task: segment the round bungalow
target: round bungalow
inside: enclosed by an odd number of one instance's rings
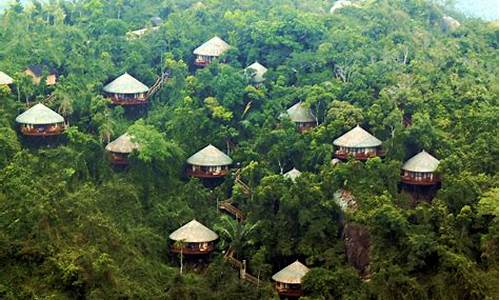
[[[127,132],[108,144],[105,148],[110,155],[110,160],[112,164],[117,165],[126,165],[129,163],[128,158],[129,154],[135,150],[139,149],[139,145],[133,142],[131,137]]]
[[[169,237],[174,243],[169,250],[174,253],[181,253],[184,255],[199,255],[211,253],[215,248],[215,242],[218,238],[217,234],[205,226],[194,219],[193,220],[171,233]]]
[[[302,284],[302,280],[304,276],[308,273],[310,269],[301,263],[297,260],[280,271],[272,276],[272,278],[276,283],[275,287],[279,295],[285,297],[298,297],[303,296]]]
[[[147,93],[150,89],[148,87],[127,73],[123,74],[108,84],[104,87],[104,91],[111,100],[113,104],[126,106],[129,105],[139,105],[147,103]]]
[[[189,165],[187,169],[187,174],[190,176],[202,178],[216,178],[226,176],[229,172],[229,167],[232,163],[232,159],[227,155],[213,145],[209,144],[209,145],[199,151],[187,159],[187,164]]]
[[[309,108],[307,108],[303,102],[298,102],[287,110],[287,114],[291,121],[295,123],[300,133],[302,133],[311,129],[315,127],[317,123],[316,119]]]
[[[439,175],[435,173],[437,169],[440,161],[428,153],[424,149],[421,152],[411,158],[403,164],[402,169],[401,182],[406,184],[415,185],[426,186],[438,184],[440,181]]]
[[[247,67],[245,70],[252,75],[252,80],[257,86],[262,84],[265,80],[264,76],[268,69],[256,61],[256,62]]]
[[[219,37],[216,36],[204,43],[193,51],[193,53],[196,57],[195,61],[195,65],[200,67],[204,67],[212,62],[216,58],[220,56],[232,47]]]
[[[1,71],[0,72],[0,85],[9,85],[13,83],[14,82],[13,78],[8,75],[5,73]]]
[[[64,118],[60,115],[52,110],[41,103],[35,105],[20,115],[16,118],[16,122],[20,124],[20,128],[23,135],[30,136],[53,136],[62,134],[64,132],[65,128]]]
[[[339,159],[344,160],[351,156],[358,160],[366,160],[373,157],[385,155],[381,149],[382,142],[378,139],[362,128],[359,125],[354,128],[337,139],[332,143],[339,148],[335,151],[334,156]]]

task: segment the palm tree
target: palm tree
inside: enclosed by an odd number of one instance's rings
[[[184,240],[177,240],[179,241],[175,241],[174,246],[175,248],[179,248],[181,250],[180,253],[180,275],[184,274],[183,273],[183,249],[185,244]]]
[[[243,251],[245,247],[254,243],[255,242],[251,239],[251,235],[255,229],[259,226],[260,222],[253,224],[246,222],[239,222],[225,215],[220,218],[220,223],[215,225],[214,229],[220,234],[223,247],[228,246],[229,249],[234,251],[237,259],[239,254]]]

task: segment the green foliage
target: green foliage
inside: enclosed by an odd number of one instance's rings
[[[0,16],[0,69],[13,77],[16,84],[0,88],[0,299],[276,299],[270,280],[271,275],[298,258],[312,268],[303,281],[308,299],[497,299],[498,291],[498,25],[464,17],[432,0],[357,1],[355,5],[328,14],[331,3],[317,0],[266,0],[224,1],[169,0],[125,1],[84,0],[80,1],[13,2]],[[424,148],[439,159],[443,185],[431,203],[412,204],[411,197],[398,190],[401,163]],[[177,256],[168,254],[168,234],[194,217],[219,233],[221,238],[208,266],[183,259],[183,276],[179,276]],[[216,189],[205,188],[202,181],[183,177],[185,159],[211,142],[230,155],[240,170],[238,183],[232,174]],[[41,101],[64,116],[70,126],[59,139],[31,139],[17,134],[14,119],[26,106]],[[351,160],[332,166],[333,140],[358,124],[382,140],[386,156],[362,162]],[[159,77],[169,76],[144,109],[116,107],[102,95],[102,86],[126,71],[150,87]],[[353,267],[344,230],[344,224],[358,223],[368,234],[370,280],[362,280]],[[141,147],[130,155],[128,168],[110,168],[104,146],[127,131]],[[204,69],[195,69],[193,49],[216,34],[233,47]],[[317,128],[303,134],[282,114],[297,101],[304,101],[318,120]],[[225,263],[220,252],[229,245],[241,259],[247,260],[249,272],[262,280],[258,289],[241,282],[237,273]],[[56,68],[59,76],[56,86],[37,85],[23,72],[30,63]],[[244,224],[220,215],[215,205],[229,198],[247,215]],[[267,67],[266,80],[258,87],[252,85],[244,68],[256,60]],[[344,212],[335,200],[340,189],[351,192],[358,208]],[[131,40],[126,32],[151,27],[149,19],[159,15],[163,20],[159,27]],[[462,25],[455,31],[443,31],[440,24],[443,15],[454,15]],[[281,175],[294,167],[303,173],[294,183]]]

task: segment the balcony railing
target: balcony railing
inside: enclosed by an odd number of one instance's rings
[[[23,135],[30,136],[56,136],[62,134],[66,128],[65,125],[48,125],[44,127],[31,127],[31,128],[24,126],[21,127],[21,132]]]
[[[289,288],[276,286],[276,289],[278,293],[280,296],[293,297],[300,297],[304,295],[304,294],[303,290],[299,288],[300,289]]]
[[[126,155],[120,155],[112,153],[109,156],[110,162],[115,165],[128,165],[129,163],[128,156]]]
[[[413,176],[405,175],[407,176],[402,175],[401,178],[401,182],[406,184],[417,185],[434,185],[439,183],[440,181],[440,176],[438,175],[434,175],[433,178],[418,178]]]
[[[113,105],[128,106],[139,105],[143,105],[148,103],[147,99],[145,98],[122,98],[114,96],[115,97],[110,97],[111,100]]]
[[[229,174],[230,170],[228,169],[223,169],[219,171],[206,171],[198,169],[197,170],[193,170],[193,169],[189,167],[186,171],[187,175],[189,176],[201,178],[216,178],[223,177]]]
[[[210,61],[206,60],[198,59],[196,59],[194,63],[196,66],[200,67],[204,67],[208,65],[209,63],[210,65]]]
[[[348,151],[336,150],[334,156],[339,159],[344,160],[349,159],[347,158],[352,157],[357,160],[365,160],[376,157],[382,157],[386,154],[381,150],[373,151],[366,153],[365,152],[359,153],[353,153]]]
[[[207,247],[202,247],[201,244],[199,246],[191,247],[186,246],[181,248],[182,247],[179,247],[171,246],[170,250],[174,253],[181,253],[181,249],[183,255],[200,255],[207,254],[215,250],[215,246],[213,243],[209,243]]]

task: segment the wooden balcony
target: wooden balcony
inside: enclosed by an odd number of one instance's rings
[[[26,136],[37,136],[41,137],[54,136],[60,135],[64,132],[65,128],[65,125],[48,125],[44,127],[35,128],[37,127],[35,127],[29,128],[25,126],[21,126],[21,133]]]
[[[142,105],[149,103],[148,102],[146,98],[126,98],[110,97],[109,99],[111,100],[113,105],[127,106],[131,106]]]
[[[127,165],[129,164],[128,155],[122,154],[110,153],[109,156],[110,163],[114,165],[120,165],[122,166]]]
[[[297,129],[300,133],[304,133],[309,131],[316,127],[316,123],[314,122],[310,122],[312,123],[296,123],[297,125]]]
[[[225,176],[229,174],[230,170],[228,169],[223,169],[217,172],[213,171],[209,171],[199,170],[201,169],[194,170],[190,167],[188,167],[185,173],[189,176],[200,178],[220,178]]]
[[[439,175],[434,175],[432,179],[430,178],[419,178],[412,176],[405,175],[407,176],[402,175],[401,178],[401,182],[406,184],[424,186],[429,186],[438,184],[441,180]]]
[[[210,61],[206,60],[198,59],[197,58],[194,62],[195,65],[199,67],[204,67],[210,64]]]
[[[334,154],[335,157],[341,160],[346,160],[351,157],[352,157],[357,160],[363,160],[361,161],[367,160],[371,158],[378,157],[382,157],[386,154],[381,150],[379,150],[366,153],[353,153],[346,151],[337,150]]]
[[[182,254],[185,255],[203,255],[208,254],[214,251],[215,247],[214,243],[209,243],[207,247],[206,248],[202,248],[201,246],[190,247],[186,246],[182,248],[180,247],[171,246],[170,250],[172,253],[176,253],[180,254],[182,249]]]
[[[304,295],[304,293],[302,289],[300,288],[288,288],[280,287],[276,285],[276,290],[280,296],[285,297],[291,297],[298,298]]]

